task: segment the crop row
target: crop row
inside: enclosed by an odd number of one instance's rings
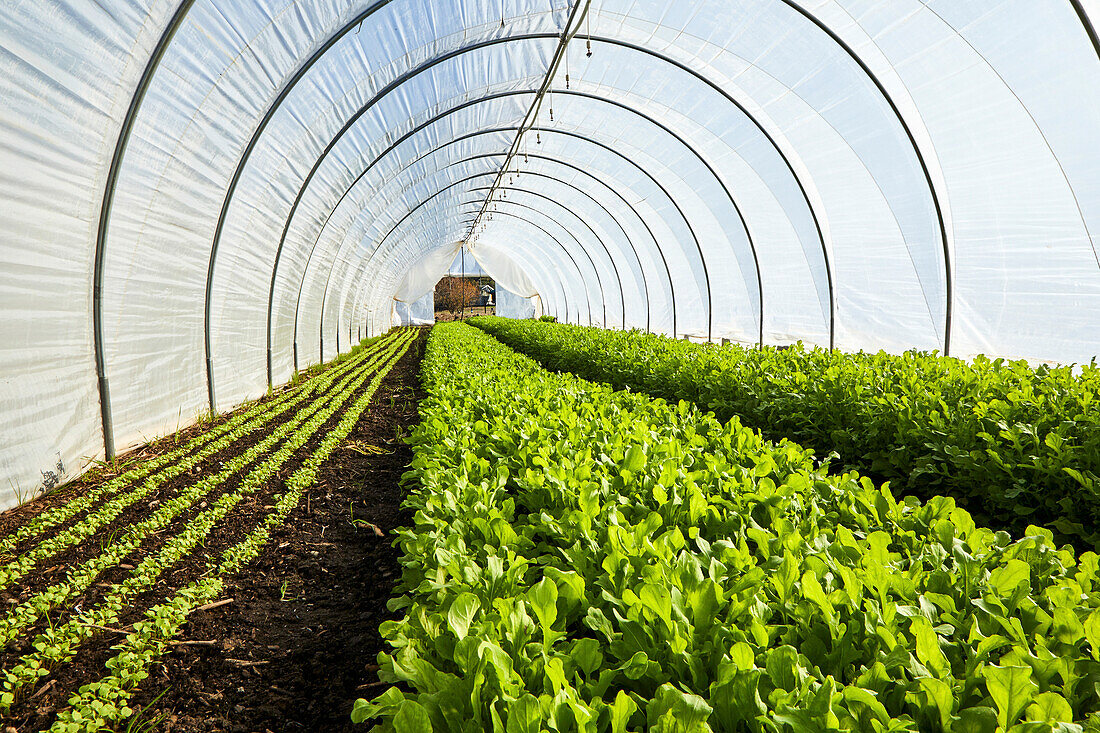
[[[789,437],[823,455],[835,451],[843,464],[892,482],[895,490],[924,498],[949,493],[1017,532],[1031,523],[1047,525],[1064,536],[1089,539],[1080,545],[1094,546],[1100,530],[1100,366],[1030,368],[1026,362],[979,357],[970,363],[929,353],[853,354],[801,347],[753,349],[687,343],[662,336],[494,318],[476,319],[474,324],[550,368],[675,401],[687,399],[725,419],[735,416],[773,437]]]
[[[172,598],[149,609],[144,620],[134,624],[133,630],[117,648],[118,654],[107,661],[108,675],[96,682],[85,685],[68,700],[72,708],[63,712],[50,730],[63,733],[95,732],[129,718],[134,713],[128,703],[133,692],[148,675],[148,666],[165,652],[173,638],[179,634],[190,612],[220,595],[227,577],[258,556],[269,540],[272,532],[282,524],[299,503],[305,491],[315,484],[321,466],[345,440],[368,407],[379,385],[416,338],[415,331],[407,331],[398,338],[392,358],[377,370],[371,382],[344,414],[335,427],[326,433],[318,447],[285,482],[286,491],[276,499],[274,508],[244,540],[225,551],[217,561],[211,563],[203,577],[182,589]]]
[[[394,652],[380,656],[382,680],[397,684],[372,701],[356,702],[355,721],[381,717],[380,730],[735,731],[1076,731],[1100,706],[1100,580],[1097,555],[1056,548],[1048,531],[1035,527],[1021,540],[979,526],[949,498],[897,502],[889,490],[853,473],[832,477],[821,470],[810,452],[790,442],[769,443],[735,419],[723,423],[685,401],[676,405],[546,370],[468,325],[448,324],[434,328],[422,372],[427,394],[415,434],[409,505],[416,525],[399,533],[405,595],[390,604],[406,615],[381,627]]]
[[[100,502],[119,493],[146,478],[145,486],[159,486],[186,471],[245,435],[255,431],[280,414],[294,407],[313,394],[327,389],[335,379],[345,374],[373,354],[378,347],[378,343],[366,344],[360,348],[318,378],[302,384],[272,400],[253,405],[236,413],[228,420],[190,439],[182,446],[143,462],[79,496],[45,511],[0,540],[0,557],[12,556],[21,543],[69,520]],[[0,569],[0,587],[6,586],[12,579]],[[185,462],[174,466],[170,464],[185,458]]]
[[[264,455],[270,448],[296,428],[311,414],[322,408],[332,395],[324,395],[305,407],[256,445],[229,461],[218,473],[204,477],[161,505],[152,515],[126,530],[121,536],[103,548],[101,554],[83,562],[68,574],[65,580],[37,593],[8,612],[0,622],[0,647],[9,642],[51,610],[68,604],[80,595],[105,571],[114,567],[143,543],[146,538],[168,526],[180,513],[187,510],[257,458]],[[355,387],[350,385],[388,357],[399,343],[394,341],[381,347],[364,366],[355,369],[338,384],[332,394],[339,395]],[[102,517],[95,517],[96,524],[102,524]]]
[[[7,587],[22,578],[36,565],[86,540],[104,527],[109,525],[129,507],[159,489],[164,483],[189,472],[197,465],[248,435],[260,429],[279,416],[301,403],[308,393],[303,393],[302,398],[290,400],[271,407],[243,425],[239,425],[198,451],[169,466],[137,486],[119,494],[64,531],[28,549],[0,568],[0,589]],[[223,470],[219,475],[224,477],[248,464],[252,458],[262,453],[252,449],[230,462],[235,471]],[[323,386],[327,387],[346,372],[340,371],[332,374],[332,379],[327,379]],[[177,500],[168,503],[164,508],[179,504]],[[317,402],[306,410],[316,409]],[[248,460],[242,460],[243,456],[249,456]]]
[[[128,535],[77,570],[77,580],[86,587],[97,574],[114,565],[138,546],[151,531],[165,527],[176,516],[225,482],[232,475],[258,458],[267,458],[243,478],[236,489],[219,497],[208,510],[199,514],[181,528],[158,552],[143,559],[124,580],[111,586],[96,606],[63,624],[49,627],[34,639],[32,652],[22,657],[12,669],[4,671],[0,693],[0,711],[9,708],[24,688],[47,674],[59,664],[72,659],[81,644],[101,628],[116,623],[120,615],[137,596],[151,588],[166,569],[185,557],[202,542],[216,523],[222,519],[246,496],[262,488],[279,470],[367,380],[376,365],[387,372],[392,364],[393,354],[407,346],[408,337],[391,338],[378,358],[355,370],[332,392],[321,396],[255,446],[231,461],[219,473],[205,477],[162,506],[154,515],[133,528]],[[60,584],[46,591],[34,605],[23,604],[6,620],[9,637],[50,608],[72,598],[83,590],[75,582]],[[272,453],[268,452],[285,437],[286,442]]]

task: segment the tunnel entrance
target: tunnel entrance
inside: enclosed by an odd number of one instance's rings
[[[456,276],[450,275],[440,280],[435,289],[435,316],[437,322],[457,321],[484,315],[496,315],[496,282],[489,276]]]

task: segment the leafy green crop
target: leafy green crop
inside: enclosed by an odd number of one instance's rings
[[[773,438],[789,437],[823,455],[835,451],[845,465],[891,482],[895,490],[927,498],[940,494],[952,495],[989,522],[1019,533],[1029,524],[1045,525],[1084,548],[1097,545],[1100,515],[1100,369],[1093,363],[1076,374],[1072,368],[1030,367],[1025,363],[978,358],[972,363],[925,353],[887,354],[849,354],[801,347],[753,349],[687,343],[661,336],[480,317],[471,322],[551,368],[670,399],[691,401],[725,419],[736,416]]]
[[[416,526],[398,533],[403,562],[402,597],[390,603],[405,616],[381,627],[393,653],[380,656],[382,679],[395,685],[372,701],[357,701],[353,720],[381,719],[381,731],[918,731],[1077,731],[1100,706],[1100,585],[1098,555],[1055,548],[1050,532],[1034,527],[1020,540],[979,527],[949,498],[902,502],[859,475],[827,476],[808,451],[790,442],[769,443],[735,419],[722,423],[686,402],[672,404],[546,371],[470,326],[451,324],[435,327],[422,372],[428,395],[415,435],[410,498]]]

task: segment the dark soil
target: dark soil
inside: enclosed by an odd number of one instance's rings
[[[181,430],[132,449],[109,462],[103,461],[98,462],[78,477],[55,488],[43,491],[39,495],[23,504],[0,512],[0,538],[26,524],[43,512],[76,497],[139,465],[183,446],[190,440],[226,422],[237,412],[255,405],[275,400],[292,385],[284,385],[271,395],[242,406],[233,411],[219,414],[209,419],[202,420]],[[302,373],[300,385],[316,378],[329,369],[314,368]],[[197,474],[200,470],[197,466],[193,473]],[[268,434],[266,430],[261,432],[261,436]]]
[[[399,480],[411,461],[411,451],[402,439],[418,421],[419,367],[427,338],[421,337],[381,384],[372,405],[340,451],[324,466],[318,484],[273,538],[263,555],[229,581],[225,594],[233,603],[195,615],[180,638],[216,642],[210,646],[181,646],[152,668],[150,677],[134,700],[135,709],[151,706],[142,715],[145,720],[165,719],[155,730],[189,733],[212,731],[255,733],[294,731],[353,731],[349,715],[356,697],[372,697],[385,690],[378,682],[376,656],[386,649],[377,629],[382,622],[395,616],[385,607],[400,576],[397,550],[392,547],[392,531],[412,520],[400,506],[404,496]],[[367,446],[379,447],[387,453],[373,456]]]
[[[400,573],[389,533],[410,519],[402,514],[400,479],[412,456],[402,439],[418,420],[419,372],[427,335],[419,338],[383,381],[348,442],[322,468],[318,483],[274,536],[262,556],[228,581],[225,594],[233,603],[195,614],[180,638],[202,644],[181,645],[155,665],[133,702],[151,731],[235,731],[352,730],[348,715],[355,698],[380,693],[374,660],[383,647],[377,626],[390,615],[385,607]],[[154,588],[133,602],[116,625],[124,629],[142,617],[145,609],[200,576],[209,560],[240,539],[265,516],[284,481],[338,419],[335,415],[260,491],[244,498],[189,557],[164,573]],[[46,728],[79,685],[99,679],[121,636],[106,631],[85,643],[75,659],[59,668],[0,720],[3,733]],[[284,419],[280,418],[205,462],[189,475],[180,476],[124,512],[119,521],[76,548],[65,552],[0,595],[0,609],[61,578],[75,565],[99,552],[99,537],[148,516],[160,499],[263,438]],[[10,528],[117,473],[86,477],[32,503],[0,516],[0,528]],[[166,542],[172,530],[236,484],[251,465],[147,542],[125,562],[132,566]],[[108,570],[73,606],[50,613],[55,622],[95,604],[107,586],[125,576],[126,565]],[[7,669],[29,650],[34,631],[0,650],[0,662]],[[184,442],[172,437],[135,451],[126,464],[165,452]],[[189,429],[187,438],[211,426]]]
[[[496,311],[494,306],[487,306],[485,307],[469,307],[459,311],[439,310],[435,312],[435,316],[436,322],[440,323],[458,321],[464,321],[474,317],[483,316],[494,316]]]

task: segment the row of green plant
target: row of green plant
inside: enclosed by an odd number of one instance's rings
[[[0,690],[0,712],[9,709],[26,687],[48,674],[60,664],[71,660],[84,642],[115,623],[136,597],[152,588],[164,571],[187,556],[244,497],[264,488],[277,473],[328,421],[363,385],[372,374],[385,374],[408,345],[409,336],[400,336],[393,339],[383,353],[379,370],[364,366],[353,373],[333,392],[322,396],[247,452],[234,459],[218,474],[203,479],[173,502],[184,502],[177,513],[222,484],[229,476],[258,457],[267,456],[265,460],[245,476],[234,490],[219,497],[210,508],[193,518],[158,552],[143,559],[124,580],[112,585],[96,605],[63,624],[46,628],[33,641],[33,651],[25,655],[9,670],[4,670]],[[275,452],[268,453],[282,438],[288,438]],[[109,550],[102,557],[117,560],[114,553]]]
[[[1081,546],[1096,547],[1100,525],[1100,369],[1094,363],[1079,370],[980,357],[970,362],[916,351],[900,355],[833,352],[802,347],[757,349],[688,343],[662,336],[481,317],[472,323],[551,368],[672,400],[686,399],[714,412],[723,421],[735,415],[772,438],[789,437],[823,455],[836,451],[844,465],[892,482],[895,491],[926,497],[948,493],[998,525],[1019,532],[1030,523],[1045,525]]]
[[[131,717],[134,712],[129,703],[133,693],[148,676],[148,667],[166,651],[185,623],[188,615],[198,607],[211,602],[222,593],[226,578],[257,557],[268,543],[272,534],[299,504],[305,492],[315,484],[321,467],[344,442],[369,406],[378,387],[416,338],[416,331],[406,331],[398,341],[399,347],[392,358],[376,372],[371,382],[342,417],[336,426],[325,435],[317,449],[285,482],[286,491],[276,500],[274,509],[246,539],[225,551],[217,561],[212,562],[203,577],[182,589],[172,598],[149,609],[144,620],[134,624],[133,630],[117,648],[118,653],[105,663],[110,674],[95,682],[82,686],[69,700],[71,708],[61,713],[50,731],[56,733],[92,733],[107,729]]]
[[[15,555],[20,544],[66,522],[97,504],[187,456],[191,456],[190,467],[223,449],[233,441],[258,429],[279,414],[296,406],[311,395],[328,388],[334,380],[356,366],[371,355],[378,339],[371,339],[332,364],[331,368],[319,377],[280,394],[276,399],[247,406],[222,423],[188,440],[184,445],[137,464],[115,477],[90,490],[45,511],[0,540],[0,557]],[[159,485],[180,474],[181,470],[177,469],[166,475],[158,474],[152,478]],[[207,446],[197,458],[192,454]],[[231,434],[237,436],[227,442],[225,438]],[[0,586],[6,584],[0,574]]]
[[[35,594],[9,611],[0,622],[0,646],[7,644],[53,609],[63,607],[81,595],[104,572],[114,567],[143,544],[145,540],[166,528],[181,514],[222,486],[235,474],[266,453],[312,414],[324,407],[335,394],[337,400],[391,355],[401,343],[395,339],[388,346],[372,353],[372,357],[354,369],[332,390],[301,409],[298,413],[254,446],[231,460],[217,473],[203,477],[160,505],[149,517],[104,541],[100,554],[85,561],[68,573],[65,579]]]
[[[198,451],[184,457],[126,491],[116,491],[114,498],[104,503],[71,526],[56,535],[46,538],[33,547],[26,549],[12,560],[0,567],[0,589],[6,588],[22,578],[40,563],[86,540],[111,523],[129,507],[158,490],[165,483],[189,472],[196,466],[245,437],[264,428],[273,420],[300,404],[309,394],[303,393],[300,398],[273,404],[246,423],[238,425]],[[240,468],[248,464],[235,460],[230,463]],[[340,377],[344,372],[332,374],[333,379]],[[325,380],[325,388],[331,384],[331,380]],[[247,455],[256,455],[254,450]]]
[[[372,701],[357,701],[353,720],[380,718],[380,731],[829,731],[1078,732],[1100,706],[1100,566],[1097,555],[1054,546],[1050,532],[1033,526],[1021,540],[979,526],[950,498],[897,502],[890,491],[855,473],[828,475],[809,451],[791,442],[770,443],[735,418],[723,423],[686,401],[675,404],[548,371],[472,327],[450,323],[434,328],[423,367],[425,388],[407,503],[416,525],[397,534],[403,563],[402,596],[390,603],[405,616],[381,626],[393,652],[379,656],[381,680],[395,684]]]

